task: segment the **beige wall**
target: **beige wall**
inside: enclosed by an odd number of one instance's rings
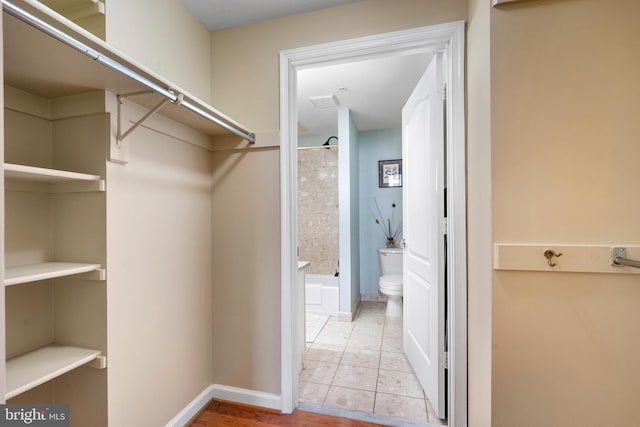
[[[215,252],[213,274],[214,318],[221,320],[214,322],[214,383],[280,394],[280,258],[279,217],[280,213],[279,184],[279,152],[248,151],[230,156],[225,152],[214,153],[214,162],[218,168],[225,166],[229,179],[214,181],[213,204],[215,210],[213,223],[214,249],[220,241],[220,250]],[[287,49],[464,19],[467,11],[467,0],[444,1],[434,0],[369,0],[343,6],[212,33],[212,104],[258,133],[257,147],[277,143],[277,138],[261,138],[261,133],[270,134],[279,130],[279,52]],[[246,200],[252,200],[253,214],[242,223],[236,220],[246,206]],[[247,297],[254,299],[260,296],[259,310],[252,310],[253,305],[247,306]],[[249,261],[260,261],[249,270]]]
[[[280,51],[300,47],[399,30],[464,19],[466,15],[466,0],[366,0],[360,2],[309,13],[296,15],[266,22],[219,31],[212,33],[212,104],[243,124],[257,131],[277,130],[279,126],[279,74],[278,56]]]
[[[107,0],[106,5],[106,41],[115,48],[144,66],[206,102],[210,102],[210,43],[208,30],[192,15],[187,10],[179,0]]]
[[[637,139],[640,132],[639,28],[640,3],[630,0],[540,1],[491,10],[493,240],[499,242],[590,244],[640,244],[640,204],[638,194],[640,146]],[[628,275],[553,273],[495,272],[493,280],[493,328],[492,417],[494,426],[583,425],[627,426],[640,424],[637,408],[640,375],[636,365],[640,357],[640,336],[636,329],[640,322],[638,277]]]
[[[130,160],[126,165],[107,163],[107,218],[108,238],[107,287],[109,365],[108,370],[109,426],[163,426],[211,384],[212,343],[211,338],[211,197],[211,152],[188,143],[193,132],[170,120],[156,116],[129,136]],[[144,112],[137,107],[130,117],[139,117]]]
[[[223,151],[214,153],[212,205],[213,230],[212,273],[213,340],[214,346],[212,362],[213,370],[213,383],[279,394],[280,370],[280,341],[278,332],[280,328],[279,272],[280,268],[280,224],[279,211],[273,208],[268,201],[278,206],[279,201],[278,170],[279,151],[274,148],[251,151]]]
[[[209,152],[188,143],[191,133],[168,121],[160,126],[160,119],[145,123],[162,127],[162,134],[145,129],[138,130],[130,137],[131,161],[126,166],[108,164],[108,207],[110,228],[119,232],[110,235],[109,284],[109,419],[110,425],[164,425],[211,383],[212,338],[211,333],[211,198],[211,157]],[[210,102],[211,56],[209,32],[178,0],[107,0],[106,39],[108,43],[151,70],[206,102]]]

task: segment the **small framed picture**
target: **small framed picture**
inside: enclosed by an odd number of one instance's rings
[[[379,188],[383,188],[402,187],[402,159],[397,159],[395,160],[382,160],[378,162],[379,184]]]

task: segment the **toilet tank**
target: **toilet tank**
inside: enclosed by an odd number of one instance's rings
[[[403,274],[403,248],[379,248],[378,252],[380,264],[381,275],[396,274]]]

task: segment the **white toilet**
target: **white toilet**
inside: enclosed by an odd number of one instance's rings
[[[402,317],[403,275],[403,249],[399,248],[379,248],[378,252],[380,264],[381,275],[379,279],[379,291],[388,297],[386,315],[389,317]]]

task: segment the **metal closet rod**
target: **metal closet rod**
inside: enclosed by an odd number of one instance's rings
[[[613,259],[613,265],[616,266],[627,266],[636,268],[640,268],[640,261],[626,258],[624,257],[618,256],[614,256]]]
[[[614,260],[614,264],[617,265],[627,266],[636,268],[640,268],[640,261],[636,260],[629,259],[621,257],[615,257]]]
[[[179,104],[198,115],[208,120],[253,144],[255,143],[255,134],[245,132],[221,120],[197,105],[187,100],[182,100],[182,96],[173,92],[169,89],[165,88],[114,60],[100,53],[28,12],[6,0],[2,0],[3,10],[7,13],[43,32],[86,55],[100,63],[132,79],[167,98],[173,103],[180,101]]]

